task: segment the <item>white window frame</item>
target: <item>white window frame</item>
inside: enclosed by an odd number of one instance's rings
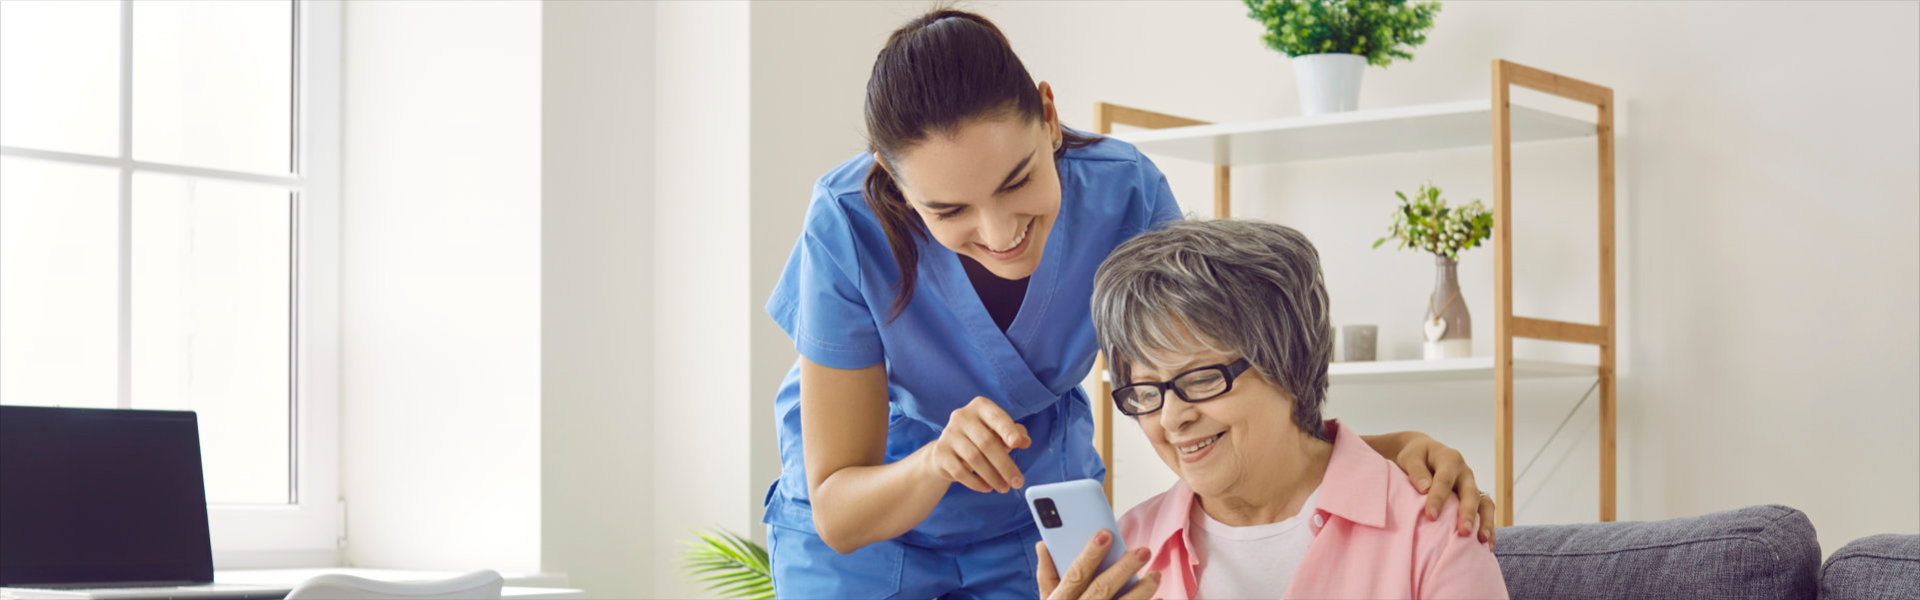
[[[339,492],[339,245],[341,40],[342,6],[338,0],[294,0],[296,55],[294,74],[295,168],[293,176],[279,176],[134,160],[132,153],[133,0],[120,0],[118,154],[114,157],[0,146],[0,155],[118,169],[118,345],[117,349],[118,407],[132,408],[132,269],[132,181],[134,172],[164,173],[204,179],[272,185],[294,190],[294,263],[292,377],[289,402],[293,455],[291,467],[292,503],[284,505],[208,504],[210,530],[215,568],[315,567],[340,565],[344,536],[344,511]]]

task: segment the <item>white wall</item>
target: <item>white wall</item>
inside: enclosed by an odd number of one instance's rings
[[[640,2],[555,1],[543,4],[541,146],[542,387],[541,394],[541,558],[544,571],[566,574],[568,586],[586,589],[595,598],[638,598],[652,595],[653,563],[668,558],[669,548],[655,549],[653,537],[653,236],[654,4]]]
[[[345,6],[341,342],[342,488],[347,504],[348,563],[361,566],[437,569],[493,568],[512,572],[540,569],[540,327],[541,251],[540,6],[525,2],[362,2]]]
[[[348,124],[347,295],[345,476],[350,507],[349,562],[363,566],[550,572],[600,598],[652,596],[657,562],[672,550],[655,551],[653,373],[654,13],[653,3],[518,2],[453,4],[367,3],[350,5]]]
[[[750,323],[763,301],[749,294],[749,6],[738,2],[662,2],[657,5],[654,61],[653,310],[653,419],[650,430],[653,441],[653,593],[661,597],[695,597],[697,589],[682,581],[671,559],[694,528],[716,527],[747,535],[759,528],[753,513],[766,483],[752,480],[749,453],[757,443],[744,433],[755,418],[750,392]]]
[[[1490,90],[1490,60],[1503,58],[1612,86],[1620,103],[1618,243],[1621,382],[1620,517],[1656,520],[1762,503],[1784,503],[1809,513],[1828,552],[1863,534],[1920,531],[1920,314],[1920,140],[1916,140],[1920,50],[1912,4],[1641,4],[1448,2],[1417,60],[1367,72],[1362,108],[1484,98]],[[1093,101],[1108,101],[1216,121],[1297,115],[1290,65],[1258,42],[1259,29],[1238,2],[974,2],[964,6],[996,20],[1037,78],[1052,81],[1067,124],[1089,127]],[[803,209],[761,201],[783,193],[797,200],[813,176],[862,147],[858,98],[874,53],[892,29],[925,3],[757,4],[754,34],[754,230],[756,270],[784,258]],[[1366,250],[1385,227],[1392,192],[1432,179],[1457,200],[1492,197],[1485,149],[1235,170],[1236,215],[1287,222],[1306,231],[1323,250],[1338,323],[1379,323],[1383,359],[1418,356],[1416,321],[1431,285],[1432,263],[1418,254]],[[1593,321],[1596,302],[1591,142],[1523,145],[1516,155],[1516,307],[1529,316]],[[1367,430],[1420,429],[1462,449],[1489,480],[1492,467],[1490,386],[1337,390],[1327,410]],[[1588,401],[1517,489],[1521,523],[1584,521],[1596,517],[1593,401]],[[1522,467],[1588,387],[1578,381],[1521,384],[1516,463]],[[1123,507],[1165,487],[1169,475],[1138,438],[1121,429],[1117,502]],[[1482,251],[1468,254],[1460,270],[1481,354],[1491,353],[1491,256]],[[1204,216],[1211,209],[1210,168],[1161,158],[1185,207]],[[786,367],[764,343],[765,316],[755,313],[755,401]],[[1523,357],[1592,357],[1592,350],[1529,342],[1518,347]],[[759,304],[772,283],[757,271],[750,300]]]

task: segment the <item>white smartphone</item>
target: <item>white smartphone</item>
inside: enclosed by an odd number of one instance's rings
[[[1112,541],[1095,574],[1102,573],[1125,557],[1126,548],[1111,508],[1107,501],[1100,481],[1092,479],[1082,479],[1028,487],[1025,493],[1031,512],[1049,552],[1057,574],[1064,574],[1072,563],[1084,550],[1099,530],[1110,531]],[[1131,588],[1138,578],[1131,578],[1124,589]]]

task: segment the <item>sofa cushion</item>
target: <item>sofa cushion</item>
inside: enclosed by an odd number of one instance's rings
[[[1813,526],[1803,512],[1769,504],[1693,517],[1650,522],[1624,522],[1510,527],[1499,530],[1494,550],[1513,598],[1743,598],[1814,598],[1821,553]]]
[[[1909,600],[1920,597],[1920,535],[1883,534],[1863,538],[1850,543],[1831,555],[1821,569],[1819,597],[1823,599],[1873,600],[1882,599]]]

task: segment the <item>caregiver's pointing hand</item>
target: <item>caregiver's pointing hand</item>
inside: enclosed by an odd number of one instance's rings
[[[1010,456],[1010,450],[1028,448],[1031,443],[1025,427],[1016,422],[994,402],[984,397],[975,397],[970,403],[951,412],[947,424],[924,458],[936,471],[947,479],[979,492],[1006,492],[1024,486],[1024,478]]]

